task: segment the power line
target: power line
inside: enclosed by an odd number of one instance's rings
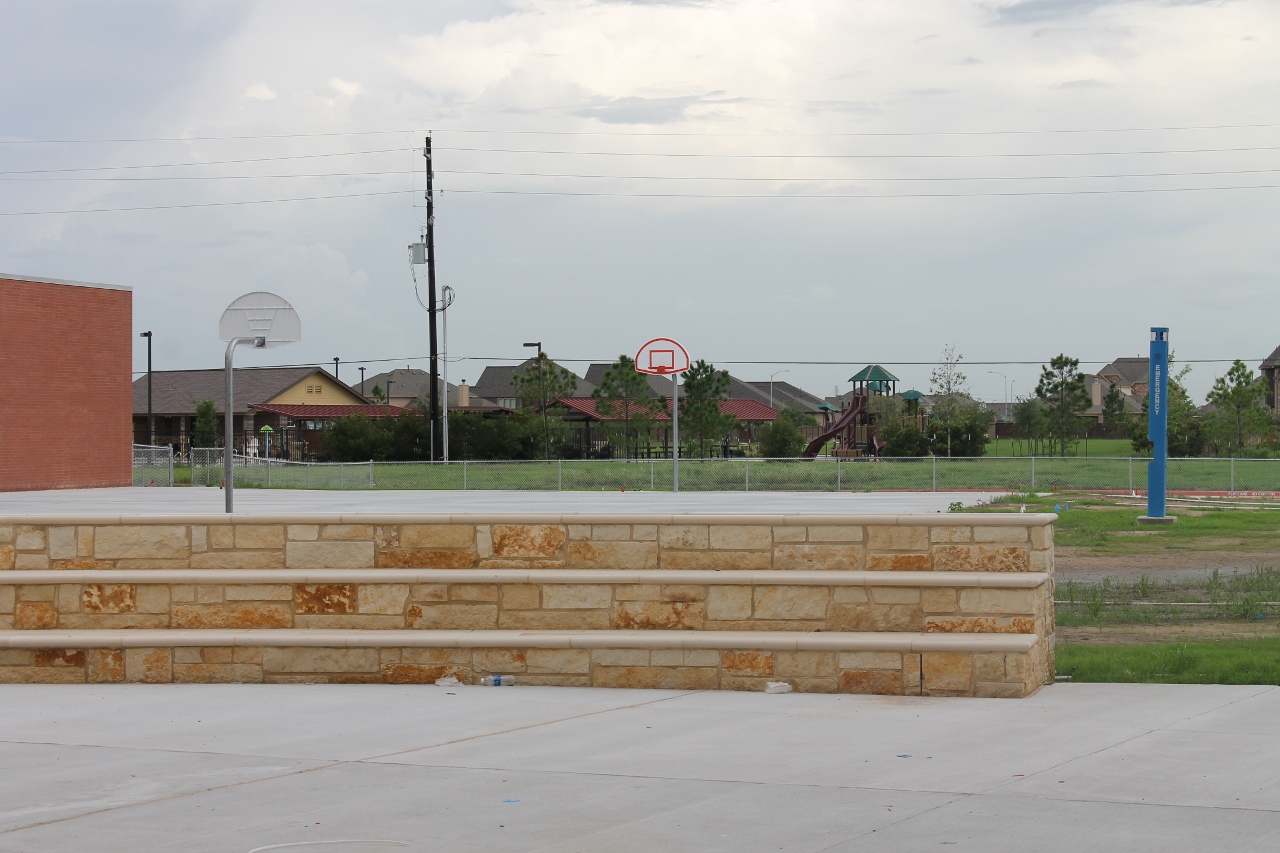
[[[960,154],[738,154],[667,152],[661,153],[639,152],[584,151],[438,146],[439,150],[467,152],[532,154],[576,156],[691,158],[730,159],[959,159],[1124,156],[1207,153],[1232,153],[1280,150],[1280,146],[1258,146],[1221,148],[1161,149],[1126,151],[1066,152],[1015,152]]]
[[[871,363],[892,366],[936,366],[948,363],[943,361],[894,361],[863,359],[832,361],[806,360],[711,360],[715,365],[775,365],[855,367]],[[1036,360],[1015,360],[961,361],[960,365],[979,366],[1042,366],[1048,364],[1051,358]],[[344,359],[341,363],[351,365],[392,363],[430,360],[429,355],[368,359]],[[461,362],[465,361],[522,363],[529,360],[529,356],[511,357],[483,356],[450,356],[448,362]],[[315,367],[325,367],[333,363],[329,361],[247,366],[236,370],[252,370]],[[1263,361],[1265,357],[1246,359],[1227,358],[1217,359],[1177,359],[1177,364],[1208,364]],[[602,358],[553,358],[556,363],[613,364],[614,357]],[[1079,360],[1080,365],[1108,365],[1116,359]],[[147,371],[133,371],[133,375],[144,375]],[[179,371],[157,371],[162,372],[183,372]]]
[[[402,147],[349,152],[337,152],[314,154],[220,160],[198,162],[153,164],[47,169],[16,170],[0,171],[0,175],[46,174],[134,169],[201,167],[205,166],[308,159],[343,156],[357,156],[396,152],[417,151],[417,148]]]
[[[1199,131],[1207,130],[1266,129],[1280,127],[1278,123],[1255,123],[1250,124],[1195,125],[1116,128],[1081,128],[911,132],[907,131],[754,132],[642,131],[564,131],[456,128],[452,129],[435,129],[434,133],[506,135],[656,137],[749,137],[782,138],[790,136],[837,137],[933,137],[958,136],[1033,135]],[[133,143],[264,140],[401,134],[425,132],[420,128],[283,134],[79,139],[30,139],[0,140],[0,145]]]
[[[770,200],[819,200],[1013,197],[1132,194],[1222,191],[1280,188],[1280,184],[1239,186],[1090,190],[979,192],[975,193],[823,194],[814,195],[756,194],[634,193],[453,189],[441,189],[440,193],[504,195],[621,198],[664,198]],[[405,189],[286,198],[215,202],[38,211],[20,211],[0,212],[0,216],[34,216],[183,209],[341,199],[417,193],[415,189]]]
[[[1165,177],[1189,177],[1278,173],[1280,169],[1254,169],[1067,175],[904,177],[795,177],[652,175],[633,175],[463,170],[437,169],[437,173],[484,176],[632,180],[707,181],[738,182],[951,182],[1061,180],[1126,179]],[[58,177],[0,177],[0,181],[79,182],[138,182],[199,181],[392,176],[416,175],[421,170],[384,170],[382,171],[307,173],[285,175],[167,176],[134,177],[130,176]]]

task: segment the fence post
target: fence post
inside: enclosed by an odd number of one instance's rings
[[[563,460],[557,460],[558,466],[558,478],[557,489],[562,491],[563,487]]]
[[[749,491],[749,460],[744,456],[744,491]]]
[[[169,480],[168,485],[173,488],[174,484],[174,462],[172,449],[171,447],[168,459],[169,463]]]
[[[374,464],[373,460],[370,460],[369,465],[369,487],[372,488],[375,486],[374,477]]]
[[[837,482],[837,492],[842,491],[842,483],[841,476],[842,472],[841,465],[841,458],[836,456]]]
[[[1234,482],[1235,484],[1235,458],[1231,456],[1230,463],[1230,495],[1234,497],[1235,491]]]
[[[932,491],[937,492],[937,459],[936,455],[931,457],[932,461]]]
[[[1036,458],[1033,454],[1031,457],[1031,483],[1030,487],[1033,492],[1036,486],[1035,481],[1035,458]]]
[[[654,461],[651,457],[650,462],[650,487],[651,491],[655,489],[654,470]]]
[[[1132,457],[1128,457],[1128,479],[1130,496],[1134,496],[1135,494],[1133,486],[1133,461]]]
[[[467,463],[465,458],[462,463],[463,483],[463,490],[467,490]]]
[[[339,461],[340,484],[340,488],[345,488],[344,469],[344,463]]]
[[[267,487],[270,487],[271,483],[271,461],[268,456],[265,461],[267,466],[266,483]]]

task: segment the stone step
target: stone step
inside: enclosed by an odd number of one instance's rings
[[[616,630],[620,629],[991,632],[1052,634],[1051,575],[1031,572],[737,571],[575,569],[104,569],[14,570],[0,573],[0,628],[26,629],[315,629]]]
[[[763,689],[767,681],[786,681],[799,691],[926,695],[1021,697],[1033,692],[1047,679],[1035,634],[933,634],[916,632],[568,631],[243,630],[83,630],[0,631],[0,683],[45,682],[334,682],[427,683],[451,675],[468,684],[487,674],[514,674],[521,683],[684,689]]]

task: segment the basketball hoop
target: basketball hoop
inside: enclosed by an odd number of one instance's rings
[[[650,341],[641,347],[635,358],[635,369],[639,372],[654,375],[669,375],[685,372],[691,367],[688,353],[681,344],[671,339],[659,338]]]

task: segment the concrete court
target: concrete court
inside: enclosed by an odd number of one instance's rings
[[[895,514],[945,512],[952,501],[972,505],[1003,493],[993,492],[880,492],[858,493],[755,492],[693,492],[485,491],[401,490],[369,491],[273,490],[241,488],[235,491],[235,511],[247,514],[384,512],[388,513],[541,512],[552,513],[677,513],[694,512],[731,514],[832,513],[872,513]],[[187,514],[222,513],[225,507],[222,489],[203,487],[125,487],[0,493],[0,517],[18,514]]]
[[[534,687],[148,685],[0,687],[0,851],[163,851],[234,853],[274,845],[358,838],[406,842],[408,847],[310,846],[299,850],[514,851],[935,851],[946,845],[957,851],[1273,851],[1280,848],[1280,687],[1061,684],[1023,701]]]

